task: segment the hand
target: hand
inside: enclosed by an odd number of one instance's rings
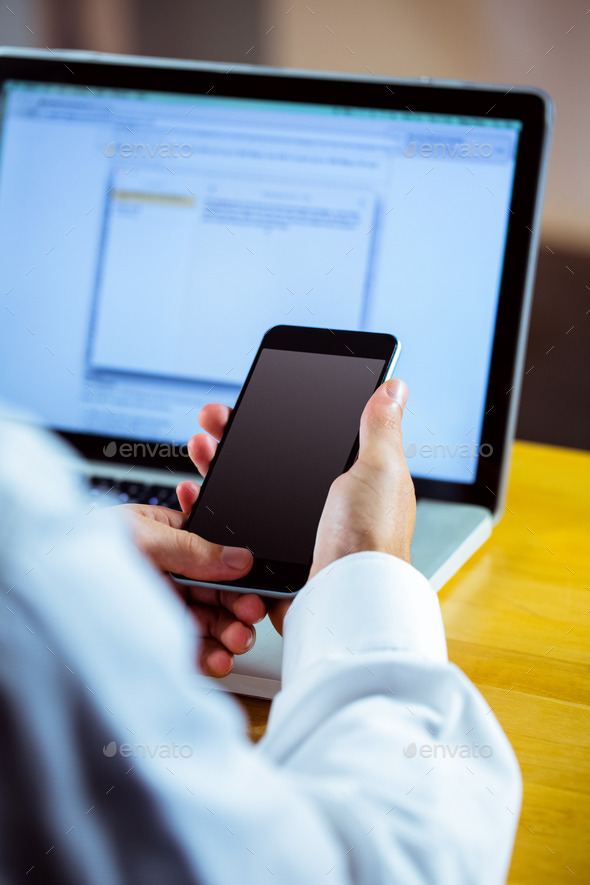
[[[332,562],[350,553],[371,550],[386,552],[410,562],[410,547],[414,528],[416,507],[414,489],[403,451],[401,424],[403,409],[408,397],[408,389],[403,381],[393,379],[380,386],[366,406],[361,417],[359,455],[354,465],[334,481],[330,489],[318,528],[310,578]],[[216,439],[220,439],[232,411],[228,407],[210,403],[202,409],[198,419],[211,435],[201,434],[192,438],[188,444],[191,457],[201,473],[205,473],[216,451]],[[291,603],[291,599],[267,601],[270,619],[278,632],[282,634],[284,618]],[[183,493],[179,485],[179,500]]]
[[[414,488],[404,455],[401,425],[403,410],[408,398],[408,388],[400,379],[392,379],[380,386],[370,399],[361,416],[359,455],[353,466],[335,480],[330,489],[318,528],[310,578],[330,563],[350,553],[372,550],[386,552],[410,562],[410,547],[414,528],[416,508]]]
[[[197,580],[231,580],[244,576],[252,567],[252,555],[244,548],[231,548],[209,543],[193,533],[182,531],[188,514],[200,491],[200,485],[192,482],[182,482],[176,490],[183,513],[163,507],[144,505],[123,505],[122,509],[131,514],[137,544],[159,569],[181,574]],[[234,664],[234,655],[248,651],[255,643],[255,624],[264,618],[266,611],[265,600],[254,594],[245,594],[187,586],[191,609],[198,622],[201,634],[200,668],[206,675],[221,677],[230,672]],[[189,450],[192,459],[202,474],[206,473],[217,444],[211,436],[199,434],[190,441]],[[202,410],[199,417],[201,425],[220,439],[230,410],[223,406],[209,405]]]

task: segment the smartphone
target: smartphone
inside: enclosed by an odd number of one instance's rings
[[[353,464],[358,450],[359,421],[364,407],[378,385],[391,376],[401,348],[397,339],[388,334],[280,325],[270,329],[263,339],[184,529],[220,545],[248,547],[255,560],[251,571],[242,579],[221,582],[193,581],[176,574],[170,575],[176,582],[276,597],[292,597],[306,582],[310,571],[317,528],[331,482]]]

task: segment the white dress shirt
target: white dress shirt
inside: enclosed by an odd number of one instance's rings
[[[483,885],[505,881],[521,803],[521,781],[516,759],[488,704],[464,675],[448,661],[438,599],[428,583],[414,568],[387,554],[361,553],[343,558],[321,572],[300,591],[285,620],[282,692],[274,699],[266,735],[256,747],[249,742],[244,714],[231,697],[196,684],[197,641],[191,619],[168,585],[134,548],[119,510],[95,507],[59,456],[61,445],[45,434],[0,419],[0,723],[1,882],[86,885],[216,883],[322,883]]]

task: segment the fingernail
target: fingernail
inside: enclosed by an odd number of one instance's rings
[[[222,552],[221,557],[222,563],[234,569],[242,570],[248,567],[252,561],[252,557],[249,551],[243,548],[233,547],[225,547]]]
[[[244,653],[248,651],[254,646],[256,638],[256,634],[254,630],[252,628],[250,637],[246,646],[244,650]]]
[[[404,407],[407,400],[408,393],[408,389],[405,383],[400,379],[393,378],[386,382],[386,390],[390,397],[403,407]]]

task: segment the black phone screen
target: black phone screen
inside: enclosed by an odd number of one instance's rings
[[[360,415],[379,382],[386,364],[384,360],[262,347],[186,528],[210,541],[224,545],[249,547],[256,559],[304,565],[311,560],[318,523],[331,483],[346,468],[358,435]]]

